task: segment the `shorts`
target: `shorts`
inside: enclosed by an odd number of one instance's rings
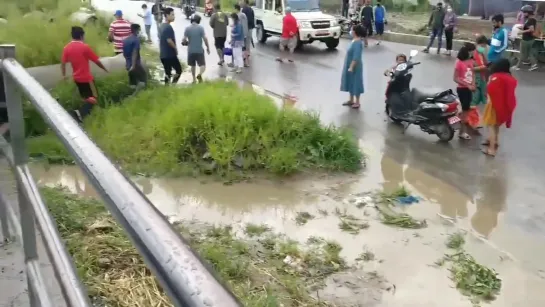
[[[215,37],[214,40],[214,45],[216,49],[224,50],[226,42],[226,37]]]
[[[297,46],[298,40],[297,36],[292,36],[294,37],[288,38],[281,37],[280,40],[280,44],[279,46],[281,50],[283,50],[287,47],[290,50],[294,50]]]
[[[137,65],[132,71],[128,71],[129,83],[130,85],[135,86],[139,84],[140,83],[147,83],[147,73],[145,69],[140,65]]]
[[[97,102],[96,98],[98,97],[96,87],[93,81],[89,82],[84,82],[86,83],[79,82],[75,82],[77,88],[80,95],[86,103],[87,102],[88,102],[92,104],[96,104]]]
[[[172,70],[174,69],[176,73],[176,75],[181,75],[182,71],[182,67],[180,62],[178,58],[176,57],[172,57],[174,58],[162,58],[161,61],[163,65],[166,76],[170,77],[172,74]]]
[[[461,104],[462,110],[463,111],[469,111],[471,107],[471,103],[473,98],[473,94],[471,90],[468,88],[464,88],[458,87],[457,90],[457,94]]]
[[[205,57],[204,53],[189,53],[187,57],[187,65],[191,67],[198,66],[200,67],[205,66]]]
[[[384,23],[376,22],[375,23],[375,30],[377,35],[382,35],[384,32],[384,25],[385,27]]]

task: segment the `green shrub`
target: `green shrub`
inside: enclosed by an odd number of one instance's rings
[[[9,20],[7,24],[0,25],[0,44],[16,44],[16,59],[25,67],[30,67],[56,64],[60,62],[62,51],[65,45],[71,40],[70,33],[70,28],[79,23],[73,21],[70,17],[71,13],[77,10],[80,5],[74,5],[79,1],[67,0],[59,0],[59,6],[50,10],[41,10],[29,16],[24,17],[24,12],[11,5],[5,5],[7,11],[5,19]],[[103,18],[101,14],[97,14],[98,20],[95,24],[88,23],[85,27],[85,42],[91,46],[99,56],[104,56],[113,55],[113,48],[107,40],[107,21]],[[54,5],[44,0],[45,4]],[[55,1],[47,0],[52,3]]]
[[[119,71],[113,72],[105,76],[95,80],[98,93],[98,104],[102,107],[106,107],[113,103],[119,102],[132,94],[135,90],[130,88],[126,71]],[[51,91],[51,95],[67,110],[72,110],[80,107],[82,102],[74,82],[70,81],[63,81]],[[48,129],[48,127],[39,113],[27,102],[24,106],[25,128],[27,136],[35,136],[44,134]],[[153,81],[149,86],[154,86]]]
[[[363,158],[354,139],[346,131],[320,125],[318,116],[290,109],[280,110],[268,97],[259,95],[252,90],[240,90],[236,84],[223,82],[212,82],[184,88],[163,87],[143,92],[107,109],[96,110],[86,123],[87,132],[109,156],[130,171],[156,175],[173,174],[196,169],[206,173],[215,172],[224,175],[251,170],[263,170],[278,174],[288,174],[307,168],[346,171],[356,171],[361,167]],[[59,146],[44,143],[56,142],[53,136],[30,139],[29,149],[32,155],[44,155],[52,161],[64,161],[59,156]]]

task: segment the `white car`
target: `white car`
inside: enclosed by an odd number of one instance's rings
[[[281,36],[284,13],[286,7],[290,7],[293,15],[298,22],[299,27],[298,40],[298,46],[305,44],[309,44],[315,41],[324,42],[329,49],[336,49],[339,43],[341,32],[341,28],[336,18],[330,15],[324,14],[319,7],[319,0],[256,0],[255,6],[253,7],[255,16],[257,40],[264,44],[269,36]]]

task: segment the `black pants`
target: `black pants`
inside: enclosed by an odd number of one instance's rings
[[[83,83],[79,82],[75,82],[80,95],[84,102],[82,106],[78,109],[80,118],[76,118],[81,121],[91,113],[92,109],[97,102],[98,96],[97,92],[96,87],[93,81]]]
[[[462,109],[462,111],[469,111],[471,107],[472,98],[473,93],[472,92],[469,88],[462,88],[458,87],[457,89],[457,93]]]
[[[342,16],[347,17],[348,17],[349,5],[349,3],[347,2],[343,2],[342,5]]]
[[[445,29],[444,32],[446,43],[446,49],[447,51],[451,51],[453,47],[453,36],[454,34],[453,29]]]
[[[174,58],[162,58],[161,61],[162,62],[165,73],[165,84],[166,84],[170,83],[172,75],[172,71],[174,68],[175,72],[175,75],[173,81],[172,79],[172,83],[177,83],[179,79],[182,72],[182,67],[180,62],[178,58],[176,57],[172,57]]]

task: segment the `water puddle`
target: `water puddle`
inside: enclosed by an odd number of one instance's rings
[[[545,283],[545,276],[540,276],[540,271],[545,269],[540,260],[545,254],[545,247],[513,228],[502,224],[502,211],[485,202],[473,204],[472,200],[448,185],[424,173],[384,157],[370,160],[364,175],[342,177],[322,175],[318,178],[292,178],[283,182],[263,180],[227,185],[208,178],[163,179],[135,177],[134,181],[161,212],[174,219],[183,220],[195,219],[209,223],[230,224],[239,229],[247,223],[266,224],[296,240],[304,241],[311,236],[317,236],[338,241],[343,247],[342,256],[352,262],[364,251],[371,251],[377,256],[374,261],[366,262],[363,270],[367,272],[377,272],[395,286],[396,291],[384,291],[377,303],[365,306],[442,306],[446,300],[449,306],[472,306],[453,286],[447,268],[437,268],[432,265],[444,255],[447,235],[461,228],[473,233],[466,244],[466,248],[479,262],[495,268],[500,274],[504,283],[500,297],[490,306],[513,306],[519,302],[527,306],[543,306],[545,298],[541,293]],[[406,207],[407,212],[415,217],[428,219],[429,228],[413,231],[383,226],[374,218],[376,214],[372,208],[359,209],[348,201],[355,194],[379,188],[395,190],[401,182],[418,195],[431,199]],[[32,171],[39,184],[49,186],[62,185],[79,194],[96,198],[96,192],[88,183],[79,169],[73,166],[47,166],[33,165]],[[341,211],[367,221],[371,227],[354,236],[340,229],[337,212]],[[302,226],[295,222],[299,212],[308,212],[312,217]],[[490,236],[492,240],[483,240],[483,236]],[[370,280],[369,285],[380,284]]]

